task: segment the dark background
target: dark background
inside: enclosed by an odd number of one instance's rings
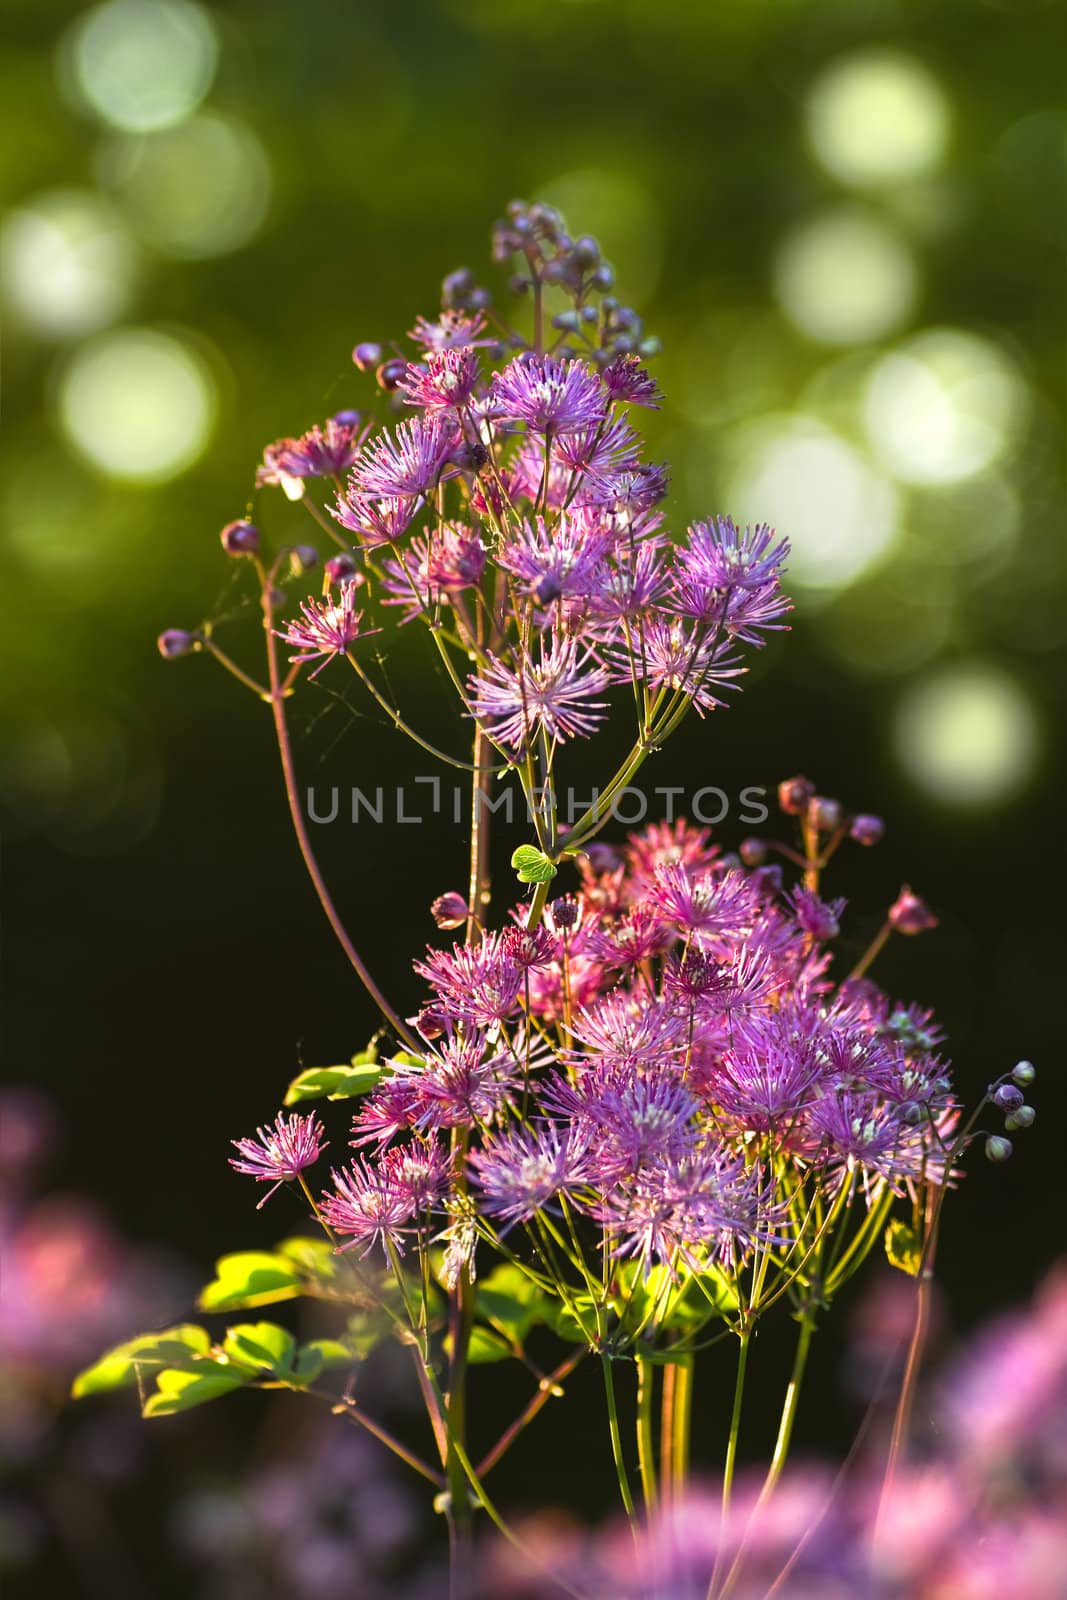
[[[486,263],[489,224],[513,194],[558,200],[575,230],[595,231],[666,350],[656,369],[669,403],[649,424],[652,457],[672,460],[671,522],[724,511],[773,521],[804,544],[792,631],[765,651],[732,710],[686,726],[647,781],[738,790],[802,771],[848,804],[886,817],[884,844],[843,854],[830,884],[853,908],[842,957],[860,949],[905,879],[939,911],[938,932],[891,945],[876,972],[893,994],[938,1008],[965,1099],[1023,1055],[1038,1062],[1038,1123],[1005,1170],[977,1161],[948,1209],[941,1270],[956,1328],[1026,1296],[1062,1245],[1060,1000],[1067,957],[1058,902],[1062,807],[1056,731],[1063,697],[1062,15],[1053,4],[631,3],[246,4],[199,13],[219,60],[205,99],[161,130],[123,128],[122,72],[93,109],[81,6],[11,3],[3,75],[7,374],[1,783],[8,817],[4,870],[7,1075],[54,1095],[68,1128],[52,1181],[96,1198],[132,1240],[164,1240],[203,1272],[222,1250],[268,1244],[296,1220],[285,1195],[260,1215],[226,1162],[229,1139],[271,1116],[296,1066],[342,1059],[364,1044],[376,1021],[315,905],[288,830],[267,713],[203,658],[163,665],[154,635],[246,604],[216,528],[245,512],[262,443],[374,397],[347,357],[358,338],[400,339],[419,311],[433,315],[441,275],[463,263],[503,290]],[[352,828],[343,819],[319,836],[335,897],[383,986],[407,1012],[420,996],[408,963],[432,934],[428,902],[464,879],[462,834],[450,826]],[[325,677],[297,709],[298,762],[308,782],[375,787],[430,768],[365,705],[347,709]],[[168,390],[106,342],[130,326],[163,332],[216,412],[185,464],[167,464]],[[389,644],[388,670],[401,707],[428,728],[447,703],[424,641],[411,634]],[[932,359],[943,381],[926,426],[896,449],[870,397],[899,384]],[[760,504],[751,453],[783,436],[817,438],[831,455],[803,455]],[[162,467],[123,447],[132,405],[159,411]],[[848,226],[793,293],[789,260],[826,218]],[[805,1443],[841,1446],[851,1423],[813,1401],[801,1422]],[[279,537],[314,538],[310,521],[279,499],[262,516]],[[77,387],[87,352],[117,351],[109,390]],[[865,118],[888,81],[890,132],[916,124],[893,171],[894,140]],[[908,711],[947,685],[947,710],[923,742]],[[823,516],[840,567],[819,583],[812,564]],[[223,641],[250,664],[257,626],[238,617]],[[837,1381],[832,1343],[818,1372],[827,1397]],[[836,107],[830,135],[812,142],[819,108]],[[115,293],[102,311],[92,297],[101,272]],[[832,94],[858,62],[860,93]],[[746,831],[730,817],[718,832],[731,845]],[[79,416],[100,406],[88,445]],[[59,250],[67,278],[42,271]],[[498,839],[501,864],[523,834]],[[560,1472],[559,1498],[583,1489]]]

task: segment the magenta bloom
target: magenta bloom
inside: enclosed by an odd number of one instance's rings
[[[281,638],[299,652],[289,658],[292,663],[323,659],[311,676],[316,676],[330,660],[339,655],[344,655],[357,638],[369,636],[381,630],[361,627],[362,611],[354,611],[356,584],[347,584],[342,587],[338,601],[320,601],[312,599],[301,602],[302,620],[290,622],[284,630],[276,630]]]
[[[430,411],[457,409],[467,405],[479,376],[479,363],[471,347],[450,347],[432,353],[424,364],[411,364],[399,386],[408,404]]]
[[[726,704],[712,692],[713,687],[736,687],[733,681],[748,669],[738,665],[738,658],[730,652],[729,642],[716,642],[714,635],[699,627],[687,627],[681,619],[652,616],[646,620],[642,633],[640,649],[633,652],[618,645],[608,652],[613,668],[611,682],[629,683],[634,674],[651,689],[680,692],[690,699],[699,715]]]
[[[351,467],[368,432],[357,412],[342,412],[327,420],[324,429],[316,426],[297,439],[283,439],[265,449],[263,463],[257,471],[257,485],[279,484],[285,479],[302,479],[341,475]]]
[[[437,321],[431,322],[419,315],[409,336],[426,350],[431,352],[472,347],[489,342],[481,337],[485,330],[485,318],[481,315],[470,316],[452,309],[443,311]]]
[[[641,365],[638,357],[630,352],[616,356],[603,372],[603,382],[612,399],[620,402],[658,409],[663,397],[655,381]]]
[[[497,415],[506,421],[525,424],[531,431],[558,435],[598,424],[606,415],[607,397],[596,371],[581,360],[563,361],[550,356],[522,354],[493,379],[491,395]]]
[[[481,1195],[481,1205],[487,1214],[498,1216],[510,1223],[527,1221],[562,1192],[588,1180],[590,1168],[588,1137],[573,1126],[562,1130],[550,1123],[538,1129],[516,1129],[487,1140],[482,1150],[472,1152],[470,1160]]]
[[[267,1125],[259,1128],[255,1138],[231,1141],[243,1159],[230,1158],[230,1164],[238,1172],[272,1184],[271,1188],[258,1204],[257,1209],[262,1207],[281,1184],[296,1179],[302,1171],[316,1162],[326,1144],[322,1124],[316,1115],[285,1114],[279,1111],[273,1127]]]
[[[423,496],[435,485],[446,461],[460,438],[454,421],[442,412],[418,416],[399,425],[394,433],[383,432],[367,443],[355,464],[350,485],[359,495],[373,499],[391,500]]]
[[[349,1243],[341,1249],[363,1246],[359,1254],[366,1255],[376,1242],[384,1248],[391,1244],[400,1254],[413,1213],[410,1195],[397,1183],[388,1168],[378,1169],[362,1158],[356,1158],[344,1172],[332,1172],[335,1193],[322,1196],[320,1207],[324,1219],[337,1233],[349,1236]]]
[[[492,660],[481,676],[468,680],[474,714],[487,726],[493,738],[510,749],[519,750],[537,729],[544,729],[550,738],[561,740],[590,736],[606,712],[607,702],[591,698],[603,692],[611,682],[604,668],[590,665],[591,651],[582,649],[575,639],[555,637],[548,645],[540,640],[539,660],[524,656],[517,671],[498,660]]]
[[[586,595],[596,588],[601,568],[614,542],[614,534],[609,525],[587,512],[562,513],[551,525],[542,516],[523,522],[497,555],[500,566],[513,573],[538,604],[547,605],[561,598],[572,598]]]

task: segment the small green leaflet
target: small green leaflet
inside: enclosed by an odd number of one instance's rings
[[[384,1069],[376,1059],[376,1051],[368,1050],[353,1057],[351,1063],[308,1069],[300,1073],[289,1085],[284,1102],[288,1106],[324,1097],[334,1101],[366,1094],[378,1084]]]
[[[533,884],[548,883],[556,874],[558,870],[546,854],[533,845],[526,844],[518,847],[514,852],[511,859],[511,865],[515,869],[520,882]]]

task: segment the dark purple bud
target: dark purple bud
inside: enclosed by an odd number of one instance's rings
[[[1016,1084],[1025,1088],[1032,1084],[1036,1077],[1036,1067],[1028,1060],[1024,1060],[1017,1063],[1012,1070],[1011,1077]]]
[[[516,273],[508,281],[508,287],[510,292],[517,295],[525,294],[531,286],[532,281],[527,274]]]
[[[1024,1102],[1024,1096],[1021,1090],[1013,1084],[1003,1084],[993,1093],[993,1102],[998,1108],[1007,1112],[1015,1112]]]
[[[564,263],[559,261],[550,261],[543,270],[542,276],[545,283],[552,284],[558,284],[564,281],[566,277],[566,267]]]
[[[1001,1163],[1010,1158],[1013,1152],[1013,1146],[1011,1140],[999,1135],[989,1135],[985,1143],[985,1154],[988,1160],[995,1163]]]
[[[550,908],[554,925],[559,929],[571,928],[577,924],[580,916],[580,909],[578,903],[570,897],[561,897],[551,902]]]
[[[376,371],[376,381],[383,390],[390,391],[396,390],[401,380],[408,373],[409,363],[402,358],[392,358],[379,365]]]
[[[803,812],[814,793],[814,785],[804,777],[799,776],[781,782],[778,787],[778,802],[782,811],[791,815],[799,815]]]
[[[560,598],[562,591],[558,578],[550,574],[545,574],[536,583],[533,591],[535,599],[542,605],[547,605],[555,602]]]
[[[291,551],[291,562],[294,575],[299,575],[312,569],[318,564],[319,554],[315,547],[308,545],[298,545]]]
[[[430,1040],[439,1037],[452,1027],[452,1023],[445,1011],[431,1002],[421,1008],[415,1017],[407,1019],[413,1024],[423,1039]]]
[[[592,305],[586,305],[581,308],[580,315],[582,321],[588,324],[594,324],[598,322],[599,318],[599,314],[597,308]]]
[[[571,253],[577,264],[583,267],[591,267],[598,264],[600,257],[600,248],[597,240],[591,236],[581,236],[574,241]]]
[[[258,528],[249,522],[242,520],[237,520],[228,524],[221,530],[220,539],[223,548],[229,556],[238,557],[257,553],[260,546],[260,534]]]
[[[431,913],[438,928],[444,930],[454,929],[464,924],[469,916],[469,908],[463,896],[457,892],[451,891],[440,896],[432,903]]]
[[[490,291],[482,286],[473,290],[467,298],[467,308],[476,312],[488,309],[492,302]]]
[[[361,415],[357,410],[351,409],[345,409],[334,414],[333,421],[342,426],[353,427],[358,426],[361,420]]]
[[[900,1119],[906,1126],[918,1126],[924,1119],[925,1115],[924,1108],[918,1102],[907,1102],[900,1109]]]
[[[807,814],[809,823],[821,831],[832,831],[840,825],[842,813],[839,802],[829,797],[815,795],[808,801]]]
[[[783,869],[781,863],[776,862],[757,868],[753,874],[753,880],[773,894],[782,891],[784,880]]]
[[[601,263],[592,275],[593,286],[601,291],[610,290],[614,284],[614,271],[608,263]]]
[[[888,919],[894,929],[902,934],[913,935],[935,928],[938,924],[938,919],[925,902],[905,885],[888,914]]]
[[[383,352],[381,345],[371,342],[363,342],[356,345],[352,352],[352,361],[360,371],[367,371],[378,366],[382,362]]]
[[[187,631],[178,629],[167,629],[158,636],[157,645],[160,655],[166,660],[175,659],[193,652],[197,648],[198,640],[196,635]]]
[[[1005,1121],[1005,1127],[1007,1131],[1012,1131],[1031,1128],[1036,1118],[1036,1110],[1028,1104],[1022,1104],[1014,1111],[1008,1115]]]
[[[355,559],[347,553],[341,553],[328,559],[325,564],[324,571],[327,582],[331,585],[339,585],[350,581],[356,576],[357,566]]]
[[[571,332],[578,332],[580,324],[579,313],[574,310],[568,310],[555,315],[552,319],[552,325],[560,331]]]
[[[740,849],[741,862],[750,867],[760,867],[766,862],[768,850],[766,842],[760,838],[751,837],[741,842]]]
[[[885,827],[884,821],[878,816],[867,814],[859,814],[854,817],[849,828],[850,838],[864,846],[872,846],[879,842],[884,835]]]

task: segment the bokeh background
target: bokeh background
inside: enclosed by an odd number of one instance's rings
[[[1058,735],[1064,690],[1064,106],[1061,8],[1041,0],[717,0],[470,0],[199,4],[186,0],[6,0],[0,249],[6,356],[0,784],[5,820],[7,1074],[49,1096],[58,1124],[38,1179],[136,1252],[162,1241],[178,1265],[168,1315],[221,1250],[268,1244],[297,1219],[257,1213],[226,1161],[229,1140],[270,1115],[296,1065],[343,1059],[367,1040],[375,1020],[322,923],[289,837],[266,714],[203,657],[164,666],[152,642],[162,627],[231,615],[233,653],[248,660],[257,630],[216,530],[247,510],[262,444],[376,396],[348,359],[357,339],[401,340],[418,312],[434,315],[439,278],[462,263],[503,293],[487,262],[488,226],[512,195],[551,200],[615,262],[622,294],[665,344],[656,369],[669,403],[650,423],[653,457],[673,462],[669,515],[770,520],[793,541],[794,630],[762,655],[737,707],[675,741],[653,781],[738,790],[803,771],[848,804],[886,816],[886,842],[842,860],[834,890],[850,896],[858,947],[906,879],[939,911],[938,932],[890,946],[878,974],[890,989],[935,1005],[949,1027],[961,1084],[972,1093],[1024,1055],[1039,1063],[1039,1123],[1006,1170],[977,1165],[950,1210],[942,1261],[951,1328],[1027,1294],[1063,1241],[1061,999],[1067,952],[1057,880],[1063,811]],[[333,828],[322,846],[339,900],[401,1006],[417,1001],[408,959],[430,935],[429,900],[462,881],[462,837],[441,823],[421,828]],[[112,1558],[131,1593],[227,1593],[172,1574],[162,1502],[167,1471],[153,1455],[136,1486],[96,1487],[135,1559],[72,1532],[62,1510],[10,1512],[23,1576],[75,1572],[75,1592],[91,1593]],[[323,691],[305,703],[297,756],[309,782],[389,784],[412,770],[412,757],[377,716]],[[435,715],[441,688],[415,637],[391,649],[389,671],[401,705]],[[9,1450],[24,1478],[83,1448],[68,1417]],[[262,1415],[238,1406],[220,1458],[232,1477],[259,1457]],[[280,538],[313,536],[300,507],[262,509]],[[559,1493],[594,1512],[598,1495],[562,1465]],[[821,1441],[813,1403],[806,1441],[838,1446],[855,1420],[844,1411]],[[55,1268],[54,1301],[81,1271],[77,1240]],[[62,1385],[53,1368],[42,1406],[50,1418]],[[833,1341],[818,1379],[834,1394]]]

